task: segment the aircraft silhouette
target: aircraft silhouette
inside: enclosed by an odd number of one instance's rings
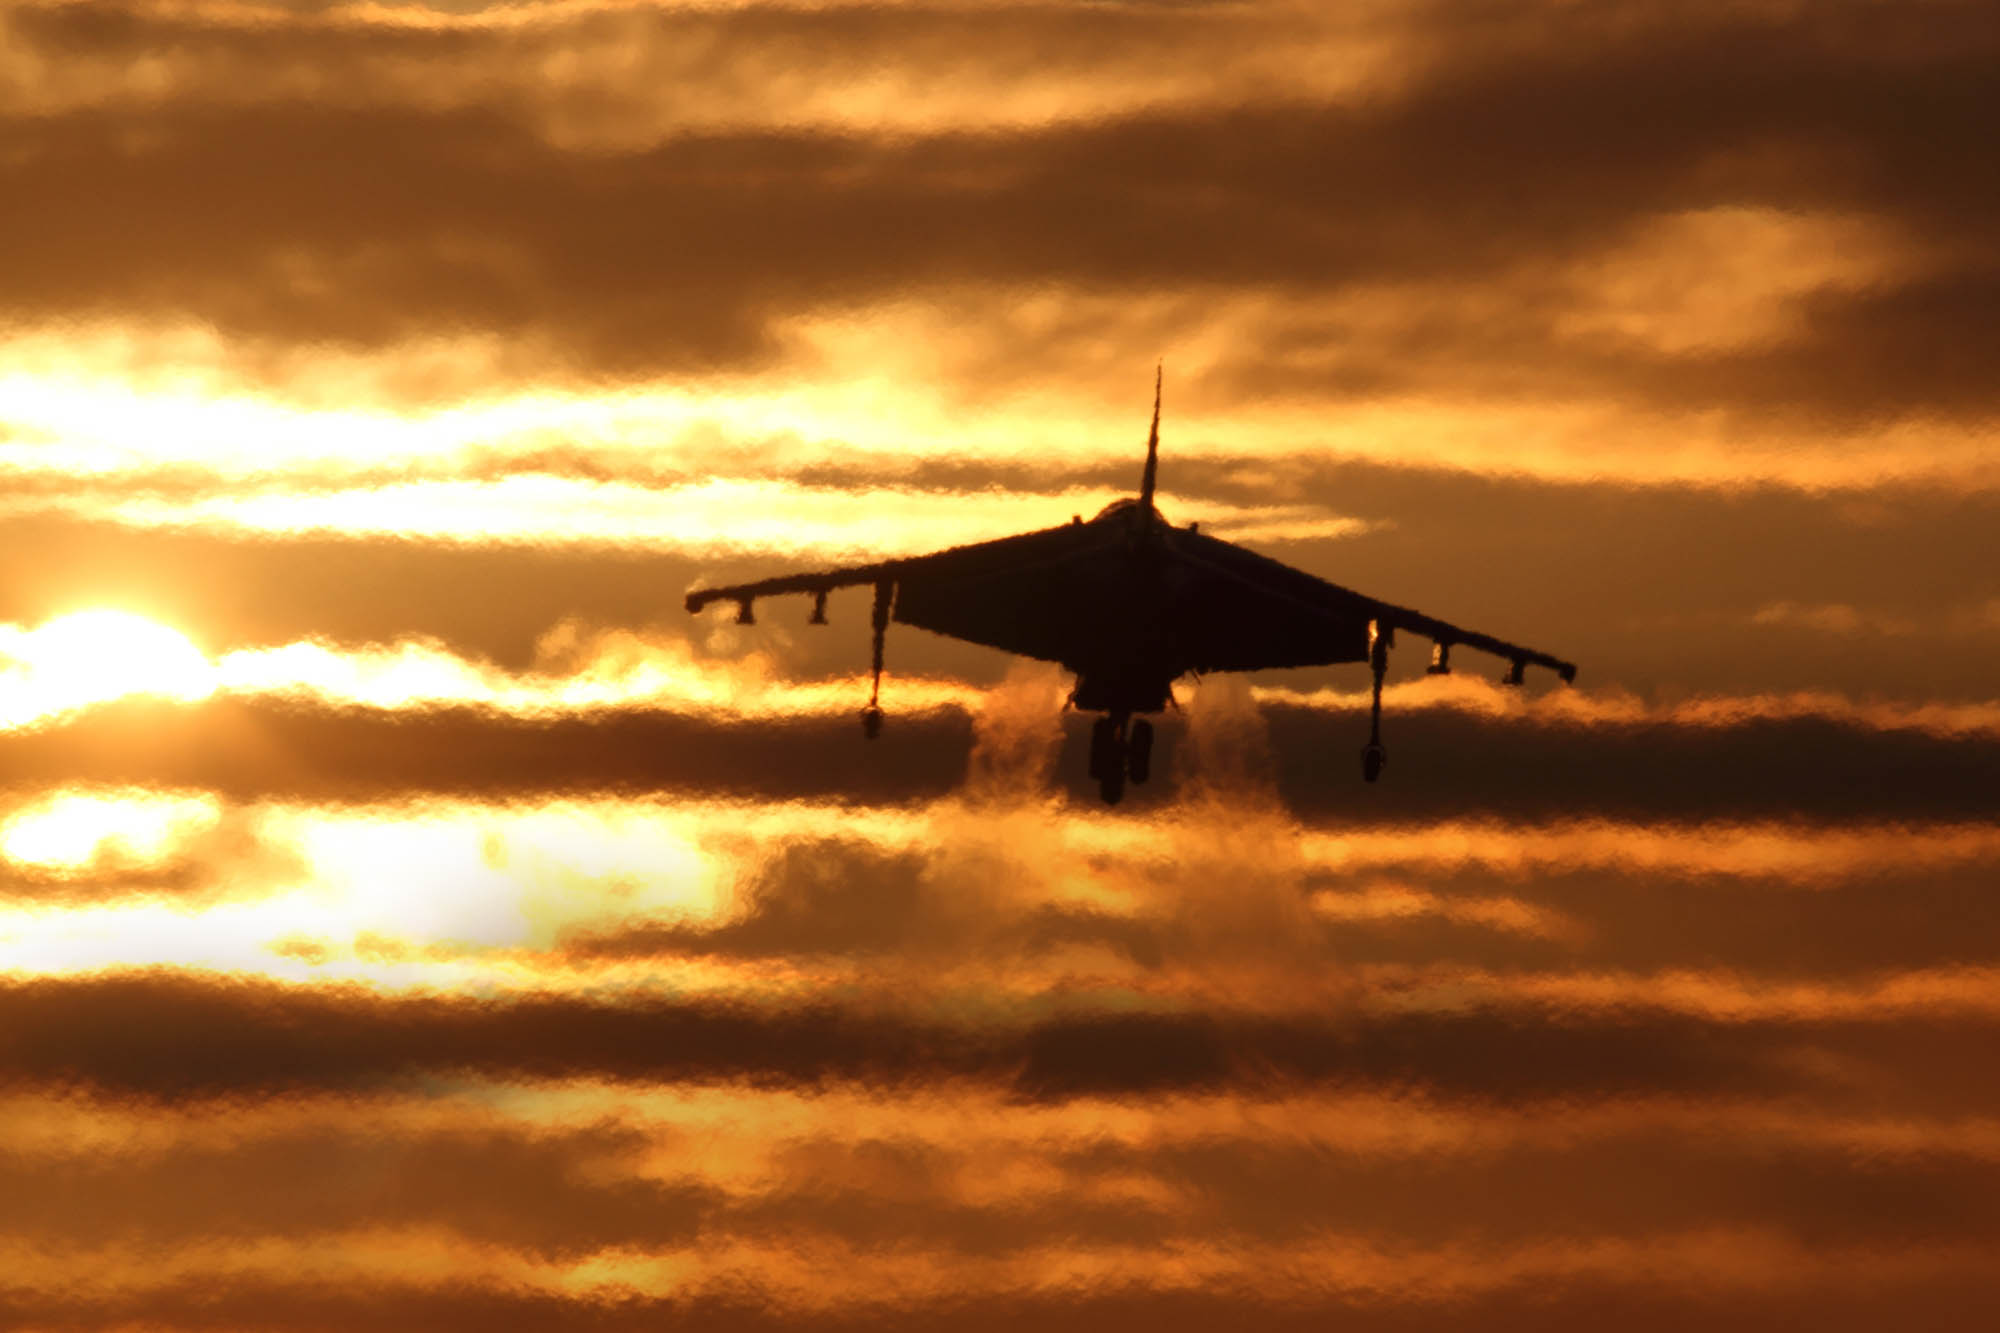
[[[810,592],[815,597],[810,623],[824,625],[827,594],[838,587],[873,584],[873,687],[862,717],[866,737],[878,736],[883,718],[879,703],[885,631],[891,620],[1061,665],[1077,677],[1070,705],[1105,715],[1093,725],[1089,767],[1107,803],[1120,801],[1127,780],[1143,783],[1149,776],[1154,728],[1144,717],[1172,706],[1171,683],[1183,675],[1368,661],[1374,674],[1370,740],[1362,752],[1363,778],[1373,783],[1387,762],[1381,738],[1381,694],[1390,648],[1399,629],[1433,640],[1431,675],[1449,672],[1451,648],[1462,645],[1508,660],[1507,684],[1520,685],[1529,664],[1547,667],[1572,682],[1577,668],[1569,662],[1354,592],[1196,530],[1170,526],[1153,504],[1158,459],[1160,386],[1157,372],[1155,402],[1140,493],[1110,504],[1093,519],[919,556],[688,592],[685,603],[691,614],[716,601],[735,601],[738,623],[754,624],[753,603],[760,596]]]

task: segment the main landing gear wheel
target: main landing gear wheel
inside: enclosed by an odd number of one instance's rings
[[[1122,799],[1126,775],[1127,749],[1125,733],[1125,719],[1106,715],[1093,724],[1090,758],[1090,774],[1098,783],[1102,799],[1108,804],[1116,804]]]
[[[1372,784],[1377,780],[1386,764],[1386,749],[1378,742],[1370,742],[1362,752],[1362,769],[1364,780]]]
[[[1142,718],[1132,721],[1126,754],[1126,771],[1132,783],[1143,784],[1149,779],[1151,754],[1155,732],[1151,723]]]
[[[1099,784],[1100,794],[1107,804],[1117,804],[1122,798],[1126,782],[1143,783],[1149,778],[1154,734],[1153,726],[1144,719],[1131,720],[1107,715],[1093,723],[1089,759],[1089,775]]]
[[[1132,725],[1132,739],[1126,743],[1126,775],[1136,783],[1142,783],[1152,776],[1152,724],[1144,719],[1136,719]]]
[[[1115,722],[1109,717],[1102,717],[1095,721],[1092,728],[1088,768],[1089,776],[1094,780],[1102,781],[1107,773],[1117,771],[1121,765],[1120,753],[1122,746]]]

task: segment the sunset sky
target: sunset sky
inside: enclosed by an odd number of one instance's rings
[[[1970,1329],[2000,1319],[2000,29],[1990,0],[1291,0],[1287,2],[278,4],[0,1],[0,1326],[71,1330],[1049,1329]],[[1426,644],[1401,644],[1387,689],[1389,772],[1364,786],[1365,668],[1183,681],[1151,784],[1104,808],[1058,671],[900,626],[889,633],[884,735],[867,743],[868,593],[836,593],[823,629],[800,598],[686,616],[686,590],[1062,524],[1137,488],[1157,363],[1164,367],[1160,508],[1323,578],[1578,662],[1577,685],[1503,689],[1489,660],[1426,679]]]

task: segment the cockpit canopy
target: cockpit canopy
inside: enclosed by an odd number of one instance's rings
[[[1115,501],[1106,506],[1093,518],[1093,522],[1105,521],[1116,516],[1133,513],[1138,510],[1140,502],[1136,497],[1126,497]],[[1153,518],[1163,524],[1165,520],[1156,506],[1149,506]]]

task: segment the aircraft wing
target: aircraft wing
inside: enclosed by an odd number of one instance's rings
[[[1575,665],[1548,653],[1467,628],[1345,588],[1205,534],[1173,528],[1166,537],[1189,606],[1217,608],[1206,627],[1196,627],[1189,664],[1198,670],[1249,670],[1367,659],[1370,631],[1391,637],[1397,629],[1428,638],[1434,642],[1433,669],[1448,669],[1451,649],[1462,645],[1508,660],[1510,681],[1518,684],[1527,665],[1547,666],[1567,682],[1574,679]]]
[[[907,558],[783,576],[751,583],[691,591],[685,601],[690,613],[718,601],[735,601],[742,620],[748,620],[750,604],[759,596],[804,593],[820,598],[835,588],[867,584],[893,588],[893,619],[1021,655],[1060,662],[1116,590],[1106,580],[1113,566],[1103,558],[1125,546],[1120,533],[1101,525],[1075,523]],[[815,621],[823,616],[823,599],[815,606]]]
[[[836,588],[875,583],[885,579],[893,581],[895,561],[778,576],[750,583],[692,590],[686,595],[684,604],[688,612],[695,613],[718,601],[733,601],[739,604],[739,620],[751,624],[750,605],[758,597],[798,593],[822,595]]]
[[[1009,652],[1075,666],[1093,656],[1093,645],[1138,643],[1175,671],[1247,670],[1367,661],[1374,636],[1402,630],[1432,639],[1439,648],[1432,665],[1447,666],[1451,648],[1463,645],[1507,659],[1516,682],[1527,664],[1542,665],[1571,680],[1576,667],[1548,654],[1360,594],[1206,534],[1163,526],[1153,531],[1158,545],[1136,543],[1123,523],[1074,523],[919,556],[789,575],[687,593],[686,606],[691,613],[717,601],[735,601],[745,623],[756,598],[773,595],[814,594],[814,621],[823,619],[826,593],[845,586],[876,585],[877,615]],[[1165,612],[1156,622],[1133,604],[1136,595]]]

